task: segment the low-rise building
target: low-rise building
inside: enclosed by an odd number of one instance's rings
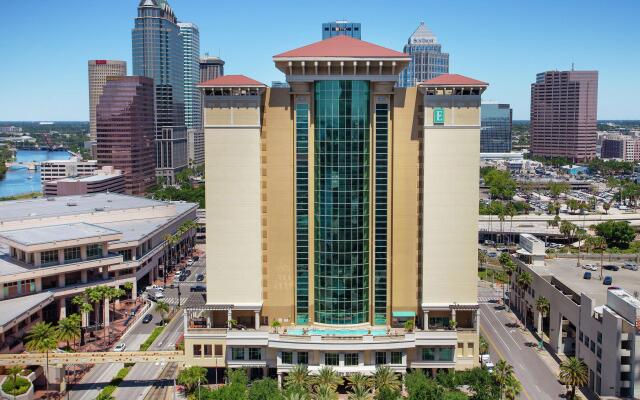
[[[18,350],[25,332],[32,323],[42,320],[55,321],[77,311],[77,307],[70,300],[87,288],[102,285],[123,287],[129,281],[133,287],[128,294],[131,299],[136,297],[138,287],[143,287],[152,282],[163,273],[165,241],[165,234],[174,234],[183,223],[195,220],[197,205],[192,203],[159,201],[111,193],[99,193],[87,195],[44,198],[0,202],[0,283],[3,289],[0,293],[0,310],[11,310],[0,318],[0,352],[13,352]],[[177,249],[190,249],[195,243],[195,229],[189,229],[175,245]]]
[[[125,193],[125,181],[124,176],[120,170],[114,170],[113,167],[102,167],[101,169],[95,170],[93,175],[80,177],[69,177],[54,181],[45,182],[43,186],[43,194],[46,196],[64,196],[88,194],[104,192],[121,193]]]
[[[74,176],[91,176],[98,167],[98,163],[97,160],[80,160],[76,157],[72,157],[71,159],[65,160],[50,160],[41,162],[40,166],[41,178],[41,182],[46,182]]]
[[[632,136],[616,134],[611,134],[601,139],[601,158],[606,159],[616,159],[624,161],[629,161],[631,162],[640,160],[640,139]]]
[[[623,269],[613,272],[590,271],[576,267],[575,260],[549,260],[542,264],[531,264],[528,257],[519,254],[515,272],[511,277],[509,297],[510,306],[530,329],[543,332],[548,338],[550,350],[559,355],[574,356],[583,360],[588,367],[588,390],[601,397],[614,396],[625,398],[637,398],[640,393],[640,336],[638,332],[640,317],[640,301],[637,297],[640,286],[640,276],[637,271]],[[536,308],[537,300],[543,297],[549,300],[549,311],[544,315]],[[526,285],[519,284],[519,277],[525,273],[532,275],[531,283]],[[615,287],[603,284],[602,275],[613,277]]]

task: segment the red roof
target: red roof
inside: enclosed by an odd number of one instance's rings
[[[408,58],[409,55],[371,43],[350,37],[341,35],[313,43],[299,48],[275,55],[273,59],[280,58],[328,57],[368,58]]]
[[[203,87],[236,87],[259,86],[267,86],[260,82],[243,75],[224,75],[211,80],[206,81],[199,84],[198,86]]]
[[[440,85],[463,86],[488,86],[488,83],[477,80],[457,74],[444,74],[437,77],[420,83],[424,85]]]

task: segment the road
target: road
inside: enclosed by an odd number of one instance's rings
[[[137,363],[129,372],[126,378],[113,395],[118,399],[134,400],[143,395],[159,376],[164,366],[159,363]],[[124,365],[120,363],[115,364],[102,364],[94,366],[78,385],[75,385],[69,396],[70,400],[92,400],[96,398],[100,390],[108,384],[111,380]],[[175,344],[183,333],[182,313],[180,310],[173,320],[167,326],[148,350],[175,350]],[[137,350],[160,321],[161,317],[153,308],[153,304],[150,312],[154,315],[153,321],[147,325],[139,322],[131,328],[122,341],[127,345],[127,350]],[[181,301],[183,305],[190,292],[189,288],[196,284],[206,285],[206,280],[202,282],[196,282],[196,275],[205,272],[205,259],[203,255],[193,266],[188,268],[193,271],[185,282],[175,282],[181,286]],[[165,301],[175,307],[178,303],[177,288],[168,287],[165,291]]]
[[[559,384],[556,375],[541,358],[536,347],[538,343],[532,343],[531,335],[523,333],[520,328],[509,326],[517,319],[498,304],[480,302],[480,332],[489,344],[491,358],[494,363],[499,359],[503,359],[513,366],[515,374],[523,386],[523,390],[519,397],[520,399],[535,400],[557,400],[565,391],[564,385]],[[498,298],[503,293],[480,287],[479,299]]]

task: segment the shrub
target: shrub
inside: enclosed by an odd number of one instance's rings
[[[31,385],[30,381],[24,378],[18,376],[15,380],[11,377],[8,377],[2,385],[2,389],[5,393],[16,396],[23,394],[27,392]]]

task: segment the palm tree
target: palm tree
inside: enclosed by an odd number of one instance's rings
[[[99,307],[103,299],[102,292],[99,287],[91,287],[86,289],[85,290],[85,295],[89,302],[93,303],[95,318],[94,316],[95,321],[96,329],[99,324],[100,318]]]
[[[61,319],[58,323],[56,331],[57,335],[56,340],[65,341],[68,349],[70,349],[70,341],[74,341],[80,336],[81,330],[80,326],[81,324],[80,317],[78,314],[74,314],[66,318]]]
[[[607,243],[604,237],[600,236],[590,236],[585,240],[585,245],[594,250],[600,250],[601,257],[600,258],[600,277],[602,280],[602,269],[604,253],[607,248]]]
[[[309,396],[306,391],[304,392],[292,390],[289,390],[284,392],[283,396],[283,400],[309,400]]]
[[[46,368],[45,372],[47,395],[47,399],[49,395],[49,381],[48,377],[49,357],[49,351],[56,349],[58,344],[56,339],[57,335],[56,328],[49,323],[43,322],[39,322],[34,324],[27,335],[26,349],[29,351],[44,352],[46,360]]]
[[[343,379],[338,375],[332,367],[328,366],[323,366],[318,372],[318,374],[315,378],[315,384],[320,387],[325,386],[329,388],[333,391],[335,391],[339,385],[343,383]]]
[[[577,261],[577,265],[580,266],[580,258],[582,242],[583,241],[589,237],[589,236],[585,230],[586,229],[576,227],[575,231],[575,235],[578,240],[578,248]]]
[[[184,369],[179,373],[177,378],[177,382],[185,387],[188,394],[194,391],[196,387],[202,383],[206,383],[207,370],[204,368],[196,366],[192,366]]]
[[[401,384],[400,380],[393,370],[388,366],[378,366],[372,378],[372,385],[376,392],[386,389],[392,391],[396,391],[400,390]]]
[[[499,386],[500,394],[500,398],[503,399],[504,397],[505,388],[507,384],[510,377],[513,376],[514,371],[512,366],[505,361],[501,359],[496,363],[493,374],[495,379]]]
[[[336,389],[329,385],[319,385],[316,389],[315,393],[313,397],[314,400],[337,400],[338,396],[335,390]]]
[[[501,207],[500,211],[498,215],[498,218],[500,222],[500,243],[503,243],[503,224],[505,220],[505,214],[504,207]]]
[[[89,312],[93,311],[93,307],[88,301],[87,297],[84,295],[75,296],[72,300],[72,303],[78,306],[78,310],[81,315],[81,321],[80,344],[81,346],[84,345],[84,335],[86,328],[89,324]]]
[[[523,271],[518,277],[517,279],[517,283],[526,290],[531,284],[533,279],[532,275],[528,272],[527,271]]]
[[[569,399],[575,399],[576,392],[576,388],[586,385],[588,378],[587,366],[583,361],[575,357],[569,357],[560,364],[559,378],[562,383],[571,388],[570,393],[567,397]]]
[[[603,204],[603,208],[605,212],[605,214],[608,214],[608,210],[610,209],[611,205],[610,203],[606,202],[604,203]]]
[[[522,390],[522,385],[512,373],[506,380],[504,387],[504,394],[507,400],[515,400]]]
[[[356,386],[351,388],[351,393],[348,394],[348,400],[368,400],[372,399],[370,391],[366,387]]]
[[[162,324],[163,326],[164,324],[165,315],[169,312],[169,305],[164,301],[161,300],[157,302],[155,306],[155,310],[161,314]]]
[[[513,234],[514,236],[513,227],[513,219],[517,212],[512,202],[509,202],[506,209],[507,215],[509,215],[510,219],[510,229],[509,242],[513,244]]]
[[[279,321],[275,320],[273,321],[272,321],[271,325],[272,329],[273,327],[274,333],[278,333],[278,329],[281,325],[281,323]]]
[[[13,396],[14,400],[16,398],[15,389],[17,378],[19,374],[23,371],[23,367],[19,366],[13,366],[9,368],[8,367],[7,373],[9,377],[13,380],[14,391]]]
[[[307,366],[301,364],[297,364],[291,369],[284,379],[284,387],[287,389],[295,388],[293,389],[300,389],[304,391],[308,391],[312,385],[314,379],[310,375]]]
[[[542,322],[543,318],[547,315],[550,309],[550,302],[546,297],[540,296],[536,302],[536,308],[538,312],[538,326],[537,330],[540,337],[542,337]]]
[[[372,381],[370,378],[361,373],[355,373],[347,377],[348,383],[349,388],[355,393],[355,389],[359,388],[367,390],[371,387]]]
[[[571,242],[571,238],[573,237],[576,227],[574,224],[569,221],[563,219],[560,223],[560,228],[559,226],[560,233],[564,235],[567,239],[568,242]]]

